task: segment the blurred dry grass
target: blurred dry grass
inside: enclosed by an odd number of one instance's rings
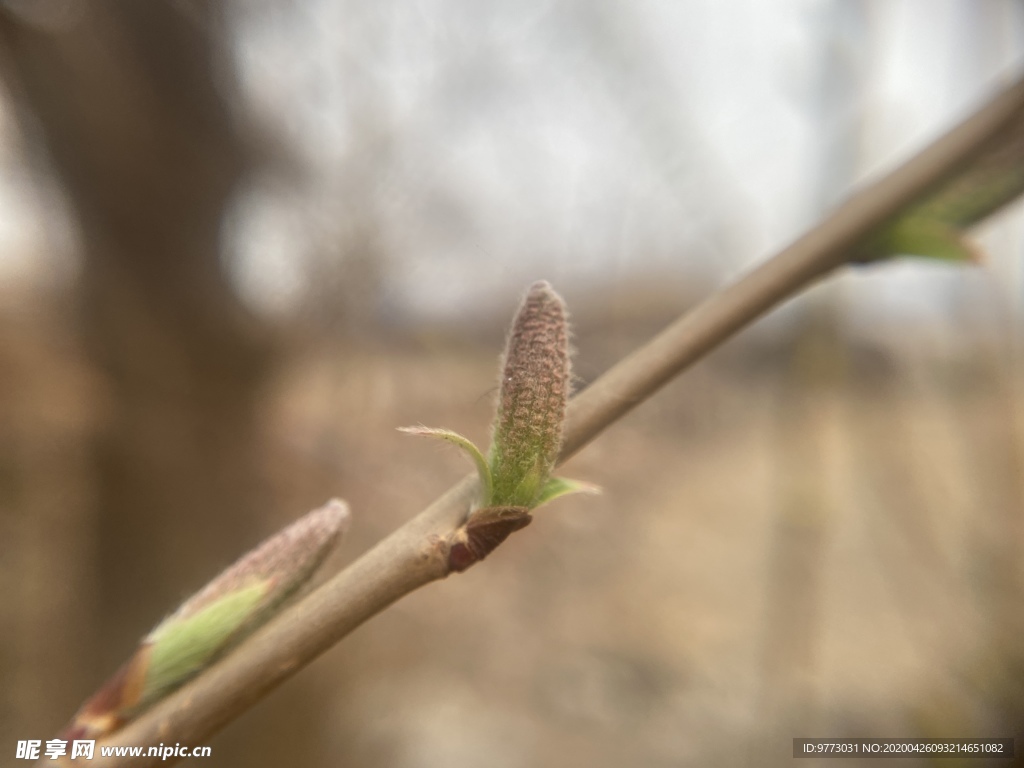
[[[301,676],[330,702],[302,714],[323,738],[323,765],[452,766],[765,765],[789,760],[792,736],[952,736],[1020,734],[1021,697],[1018,563],[1020,550],[1019,375],[1002,357],[977,347],[964,358],[861,348],[812,316],[785,342],[740,341],[696,367],[573,459],[566,473],[604,486],[603,496],[558,501],[478,568],[422,590],[371,621]],[[254,530],[268,530],[335,493],[352,502],[356,525],[334,563],[343,564],[414,514],[469,469],[458,452],[400,435],[394,427],[416,423],[453,428],[486,443],[503,315],[464,339],[439,329],[387,340],[306,344],[265,394],[265,459],[280,519],[253,522]],[[89,624],[89,477],[81,446],[103,416],[103,385],[68,349],[60,319],[7,322],[0,346],[5,507],[3,615],[8,687],[9,738],[45,738],[73,708],[76,696],[108,671],[81,668]],[[576,369],[589,379],[664,319],[653,310],[613,329],[586,320],[601,313],[581,310]],[[264,704],[220,739],[244,744],[251,729],[275,730]],[[302,709],[289,684],[274,696]],[[212,574],[190,574],[182,592]],[[281,731],[282,756],[295,735]],[[637,295],[630,307],[658,307]],[[254,539],[246,531],[239,552]]]

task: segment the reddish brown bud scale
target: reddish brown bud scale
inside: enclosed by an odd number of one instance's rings
[[[533,520],[526,507],[491,507],[474,512],[466,524],[453,535],[449,551],[448,563],[450,572],[461,572],[483,559],[502,543],[510,534],[527,526]]]
[[[58,737],[67,741],[95,738],[100,735],[115,731],[125,723],[126,719],[122,714],[138,704],[143,694],[146,670],[150,653],[150,647],[144,643],[135,653],[80,709],[73,720]]]

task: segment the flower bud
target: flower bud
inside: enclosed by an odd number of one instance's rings
[[[222,573],[170,615],[144,638],[133,656],[83,705],[62,736],[66,739],[99,738],[113,731],[188,680],[276,613],[286,599],[296,592],[313,574],[349,526],[350,514],[346,503],[335,499],[306,515],[262,543]]]
[[[492,504],[496,506],[514,506],[534,507],[554,466],[561,446],[563,425],[570,391],[570,365],[567,314],[564,302],[546,281],[532,285],[515,317],[505,351],[499,398],[490,456],[493,481]]]

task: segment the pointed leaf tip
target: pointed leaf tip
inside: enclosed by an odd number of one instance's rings
[[[602,489],[598,486],[582,481],[558,477],[553,477],[548,480],[537,501],[537,506],[541,505],[563,496],[582,493],[592,495],[602,494]]]
[[[906,216],[887,227],[874,238],[867,247],[865,261],[872,261],[899,256],[908,256],[968,264],[979,264],[983,261],[980,249],[967,238],[962,228],[937,219],[933,219],[910,215]]]
[[[337,498],[333,498],[321,507],[309,513],[311,527],[321,527],[330,535],[339,537],[345,535],[350,527],[352,519],[350,507],[345,501]]]
[[[490,506],[493,489],[493,482],[491,469],[485,457],[476,445],[467,438],[451,430],[421,426],[415,427],[401,427],[397,430],[407,434],[438,438],[451,443],[462,449],[472,460],[477,470],[481,486],[482,506]]]

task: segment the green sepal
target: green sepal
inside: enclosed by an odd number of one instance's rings
[[[237,639],[239,631],[255,619],[264,606],[264,600],[271,587],[269,579],[230,592],[211,603],[193,615],[183,618],[172,615],[152,631],[145,641],[149,646],[149,663],[146,671],[144,687],[138,705],[142,707],[159,699],[209,664],[216,655]]]
[[[493,506],[492,496],[494,485],[491,470],[487,460],[477,446],[467,438],[453,431],[441,428],[420,427],[400,427],[399,431],[410,434],[439,438],[460,447],[471,459],[476,467],[481,485],[481,507]]]
[[[560,497],[577,493],[598,494],[602,491],[598,486],[581,481],[558,477],[553,477],[548,480],[534,505],[535,508]]]

